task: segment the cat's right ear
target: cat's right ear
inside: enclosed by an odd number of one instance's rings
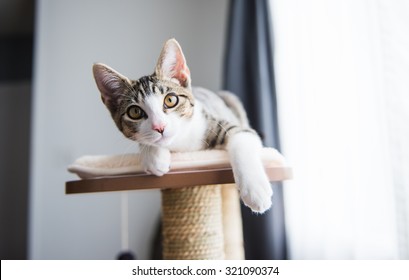
[[[130,82],[128,78],[122,75],[118,72],[108,66],[101,63],[97,63],[93,65],[93,74],[98,88],[101,94],[102,100],[107,107],[111,108],[116,102],[120,95],[118,93],[121,89],[125,88],[127,83],[130,84]]]

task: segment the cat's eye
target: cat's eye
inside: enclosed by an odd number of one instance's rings
[[[133,105],[134,106],[130,106],[127,111],[127,115],[130,119],[134,120],[138,120],[144,117],[144,112],[139,106]]]
[[[164,100],[164,104],[165,108],[171,108],[175,107],[178,103],[179,99],[178,96],[173,93],[169,93],[171,94],[167,94]]]

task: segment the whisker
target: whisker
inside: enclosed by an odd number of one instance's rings
[[[201,138],[201,142],[203,142],[206,146],[207,148],[211,146],[210,145],[206,140],[202,139]]]
[[[129,154],[129,150],[134,147],[137,143],[133,141],[129,143],[126,148],[124,152],[124,154],[123,152],[119,161],[119,164],[122,166],[125,160],[125,157]]]

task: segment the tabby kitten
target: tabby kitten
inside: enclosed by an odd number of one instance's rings
[[[153,75],[144,76],[137,80],[131,80],[106,65],[97,63],[93,67],[94,77],[104,103],[109,110],[115,123],[121,132],[128,138],[138,142],[140,146],[142,163],[146,172],[157,176],[161,176],[169,171],[170,163],[170,152],[184,152],[211,149],[224,149],[228,152],[235,179],[243,202],[255,212],[262,213],[269,209],[271,205],[272,190],[260,158],[262,144],[260,139],[254,130],[250,128],[246,114],[238,98],[227,92],[217,94],[203,88],[192,88],[190,72],[181,48],[176,39],[170,39],[165,44],[162,50]]]

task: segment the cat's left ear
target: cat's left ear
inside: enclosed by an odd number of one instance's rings
[[[156,66],[155,73],[159,79],[176,79],[181,86],[185,87],[190,88],[191,82],[190,71],[186,63],[186,60],[184,56],[181,48],[178,42],[174,39],[169,39],[165,44],[162,50]]]

